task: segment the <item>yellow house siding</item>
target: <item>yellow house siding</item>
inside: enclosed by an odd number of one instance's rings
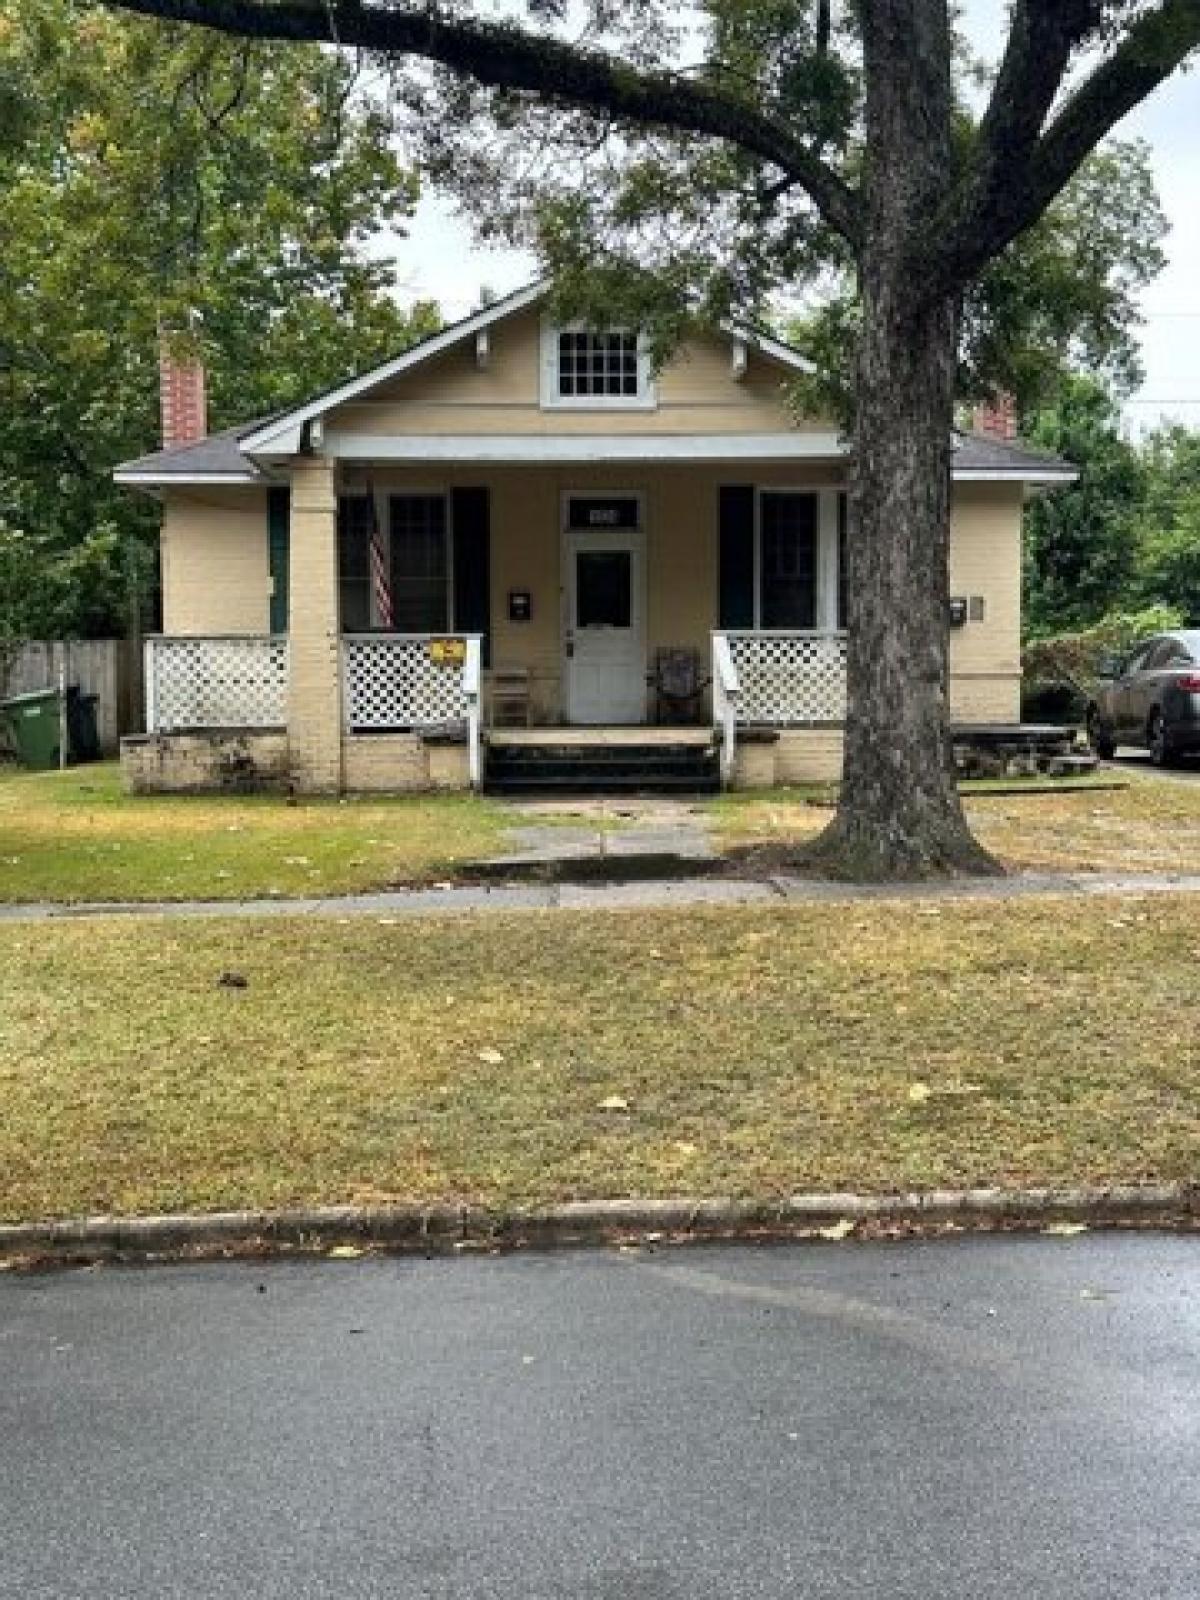
[[[985,618],[952,631],[950,651],[951,713],[959,721],[1017,721],[1020,715],[1021,556],[1023,492],[1019,485],[960,484],[955,489],[951,522],[950,587],[952,595],[983,598]]]
[[[744,433],[788,431],[796,426],[786,400],[787,371],[752,351],[744,378],[736,382],[731,371],[731,340],[704,335],[688,340],[656,378],[657,404],[654,408],[623,408],[599,404],[592,409],[540,405],[540,314],[530,312],[498,322],[490,331],[490,356],[486,368],[477,366],[473,339],[466,341],[360,399],[332,410],[325,421],[329,434],[391,435],[526,434],[538,435]],[[806,425],[823,431],[830,425],[816,420]]]
[[[163,629],[166,634],[261,633],[268,629],[271,591],[268,550],[265,490],[214,489],[169,491],[165,494],[160,538]]]

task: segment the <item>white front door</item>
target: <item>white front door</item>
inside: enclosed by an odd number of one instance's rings
[[[575,725],[638,724],[646,721],[647,700],[645,626],[645,534],[641,526],[640,499],[637,495],[568,494],[564,534],[565,683],[567,720]]]

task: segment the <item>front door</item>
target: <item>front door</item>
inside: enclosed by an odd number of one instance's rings
[[[647,701],[645,627],[645,547],[638,495],[571,494],[566,497],[564,540],[565,680],[567,720],[575,725],[639,724],[645,721]]]

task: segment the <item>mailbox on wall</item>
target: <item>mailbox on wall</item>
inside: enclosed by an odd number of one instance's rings
[[[952,597],[949,602],[949,624],[951,628],[960,628],[967,623],[968,605],[966,597]]]
[[[527,622],[531,620],[532,613],[531,592],[524,590],[510,590],[508,597],[508,618],[510,622]]]

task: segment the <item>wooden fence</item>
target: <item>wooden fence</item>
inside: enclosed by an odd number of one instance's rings
[[[95,695],[98,732],[103,755],[112,756],[118,752],[120,736],[142,730],[141,651],[125,639],[73,641],[31,641],[20,648],[6,670],[0,660],[0,697],[58,687],[60,666],[65,663],[65,678],[68,685],[76,684],[84,694]]]

